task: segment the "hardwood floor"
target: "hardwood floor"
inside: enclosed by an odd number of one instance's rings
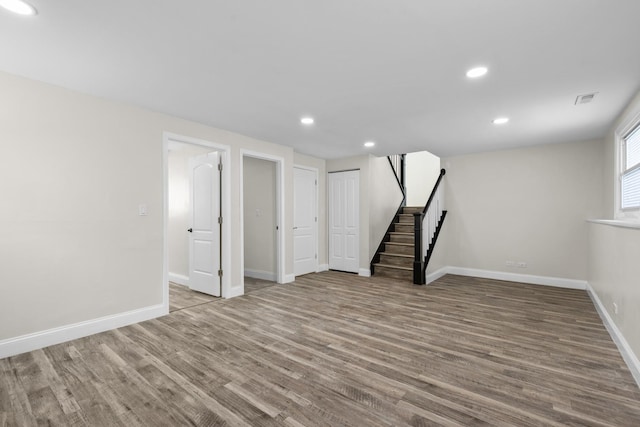
[[[169,282],[169,298],[170,312],[172,312],[219,300],[219,298],[192,290],[189,287]]]
[[[0,425],[149,425],[350,426],[431,425],[550,426],[571,425],[604,426],[638,426],[640,421],[640,392],[585,292],[448,275],[426,288],[403,283],[387,278],[365,278],[343,273],[329,272],[298,277],[294,284],[269,286],[238,298],[205,303],[178,310],[162,318],[0,360]]]
[[[244,284],[245,290],[245,294],[249,294],[255,291],[272,286],[277,285],[276,282],[259,279],[249,277],[245,276],[245,280]]]

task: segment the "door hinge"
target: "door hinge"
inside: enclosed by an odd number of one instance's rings
[[[314,180],[316,187],[317,185],[317,180],[318,179]]]
[[[223,170],[223,165],[224,164],[220,163],[218,165],[218,170],[221,171]]]
[[[315,222],[317,222],[317,217],[315,217]]]
[[[219,270],[218,271],[218,276],[221,277],[223,276],[223,270],[221,269]]]
[[[317,259],[317,254],[315,254],[314,258]]]
[[[221,224],[223,224],[223,217],[220,216],[218,219],[218,223]]]

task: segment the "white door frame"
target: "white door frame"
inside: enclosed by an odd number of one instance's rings
[[[315,250],[317,255],[316,262],[316,272],[319,272],[319,255],[320,257],[319,248],[319,239],[320,241],[319,232],[319,225],[318,227],[319,219],[319,181],[318,183],[319,176],[319,172],[318,168],[311,167],[303,165],[294,164],[294,168],[302,169],[311,171],[315,173],[316,186],[315,197],[315,216],[317,219],[315,223],[316,246]],[[295,252],[295,245],[294,250]],[[294,270],[295,272],[295,265]]]
[[[240,264],[242,290],[244,294],[244,198],[244,175],[243,164],[244,157],[250,157],[258,159],[270,161],[276,163],[276,224],[277,228],[276,239],[276,281],[281,284],[287,282],[285,275],[285,225],[284,214],[285,210],[284,199],[284,185],[285,181],[284,174],[284,158],[282,157],[256,151],[240,149],[240,177],[241,181],[240,186],[240,237],[241,259]]]
[[[231,227],[231,201],[230,146],[167,132],[163,132],[163,308],[167,314],[169,309],[168,244],[168,175],[169,169],[168,165],[169,145],[173,142],[196,145],[210,148],[219,152],[223,161],[221,192],[223,224],[222,225],[222,237],[221,268],[223,272],[221,283],[221,297],[226,298],[231,297]]]

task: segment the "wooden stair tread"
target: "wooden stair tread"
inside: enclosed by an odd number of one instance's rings
[[[394,269],[406,271],[413,271],[413,268],[400,266],[398,265],[387,264],[379,263],[375,263],[374,266],[376,267],[380,267]]]
[[[406,258],[413,259],[414,257],[414,255],[403,254],[395,253],[381,252],[380,255],[384,255],[389,256]]]
[[[394,242],[385,242],[385,245],[390,245],[407,246],[414,246],[414,243],[410,243]]]
[[[389,232],[389,234],[398,235],[414,236],[414,233],[406,232],[397,232],[393,231],[395,232]]]

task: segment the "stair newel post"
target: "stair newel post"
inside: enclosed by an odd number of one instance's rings
[[[413,275],[413,284],[425,284],[424,269],[424,259],[422,255],[422,227],[424,215],[422,212],[414,212],[414,252]]]

